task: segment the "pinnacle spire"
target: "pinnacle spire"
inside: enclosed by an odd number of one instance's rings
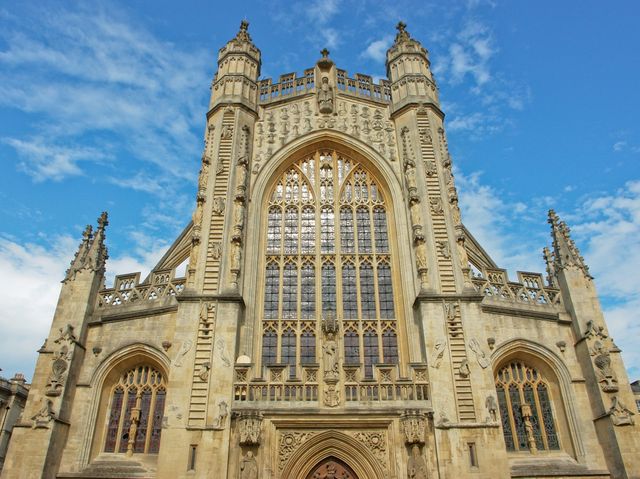
[[[83,238],[65,275],[63,282],[75,279],[76,274],[80,271],[86,269],[93,271],[104,271],[105,262],[108,257],[107,249],[104,243],[105,235],[105,229],[108,224],[108,217],[107,212],[103,212],[98,219],[98,227],[94,233],[92,225],[87,225],[83,233]]]
[[[586,278],[592,279],[589,269],[570,235],[570,230],[566,223],[560,219],[552,208],[548,214],[548,221],[551,226],[551,232],[553,248],[553,253],[548,255],[545,251],[545,256],[549,265],[549,258],[554,259],[552,263],[554,274],[560,270],[573,268],[578,269],[583,273]]]

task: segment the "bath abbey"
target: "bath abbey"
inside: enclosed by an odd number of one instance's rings
[[[394,42],[386,54],[386,78],[375,83],[369,75],[347,73],[323,49],[308,70],[260,80],[261,54],[243,21],[235,37],[220,49],[204,129],[204,143],[192,218],[148,276],[120,271],[113,285],[105,283],[109,221],[106,213],[86,229],[64,278],[48,337],[40,350],[24,411],[14,427],[1,478],[419,479],[586,478],[640,478],[640,418],[619,350],[607,329],[593,280],[565,221],[549,210],[550,242],[540,245],[546,264],[546,273],[521,272],[510,278],[466,229],[461,216],[438,91],[426,48],[399,22]]]

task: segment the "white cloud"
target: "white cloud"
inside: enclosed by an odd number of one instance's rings
[[[627,142],[625,141],[617,141],[613,146],[613,151],[617,152],[622,151],[626,148],[627,144]]]
[[[369,58],[377,62],[384,62],[386,59],[386,53],[388,49],[391,45],[394,37],[391,35],[387,35],[382,38],[377,40],[372,41],[367,47],[361,55],[366,58]]]
[[[0,34],[6,46],[0,53],[0,104],[19,109],[33,116],[37,137],[10,138],[7,142],[22,154],[24,169],[40,180],[47,178],[62,179],[67,176],[81,174],[88,159],[95,161],[97,151],[104,151],[104,136],[108,136],[112,157],[143,160],[150,163],[155,176],[191,180],[195,173],[184,163],[191,155],[198,156],[201,142],[194,129],[205,103],[202,87],[209,82],[208,68],[213,68],[209,53],[199,48],[183,50],[168,42],[159,40],[133,20],[121,17],[98,7],[90,9],[42,11],[30,18],[11,18]]]
[[[338,0],[315,0],[306,7],[307,14],[310,19],[321,24],[327,23],[339,10],[340,5]]]
[[[71,147],[51,144],[45,144],[45,140],[41,138],[35,138],[28,140],[24,140],[13,138],[4,138],[3,141],[14,148],[23,159],[17,166],[37,182],[50,180],[59,181],[69,176],[83,175],[79,163],[84,161],[97,162],[103,161],[109,156],[104,152],[92,147],[76,146]]]
[[[0,269],[6,284],[0,290],[0,332],[0,351],[2,351],[2,363],[3,375],[10,376],[17,372],[24,372],[27,378],[31,379],[37,356],[36,350],[40,347],[48,334],[60,291],[61,282],[80,240],[66,235],[53,238],[47,246],[31,243],[24,244],[8,237],[0,237]],[[151,237],[133,231],[131,235],[133,245],[129,253],[118,257],[110,258],[107,263],[107,283],[111,285],[116,274],[120,274],[141,271],[144,278],[166,250],[167,243],[154,241]]]

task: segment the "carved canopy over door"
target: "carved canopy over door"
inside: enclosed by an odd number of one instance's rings
[[[358,478],[351,468],[338,459],[331,457],[320,462],[307,476],[306,479],[358,479]]]

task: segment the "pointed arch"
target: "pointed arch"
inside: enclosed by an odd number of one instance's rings
[[[321,432],[304,443],[304,447],[299,448],[291,457],[284,467],[281,475],[282,479],[291,479],[306,478],[311,471],[323,460],[334,457],[348,465],[359,478],[374,479],[382,479],[386,477],[383,469],[379,462],[354,438],[344,433],[333,430]]]
[[[542,370],[546,374],[547,378],[553,381],[558,388],[558,392],[555,398],[557,405],[556,412],[560,413],[559,426],[566,426],[564,451],[574,454],[580,463],[585,461],[585,449],[580,432],[577,405],[574,395],[572,385],[573,379],[569,370],[562,359],[554,352],[544,345],[525,338],[513,338],[496,346],[491,356],[492,368],[495,376],[501,367],[511,360],[517,359],[526,361]]]

